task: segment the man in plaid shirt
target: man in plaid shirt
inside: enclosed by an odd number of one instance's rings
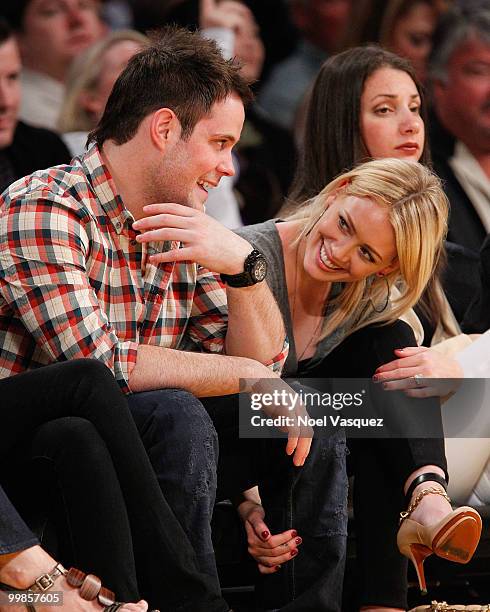
[[[94,144],[84,156],[68,165],[37,172],[14,183],[4,195],[0,210],[0,376],[4,377],[56,361],[86,357],[102,360],[112,371],[124,391],[164,493],[193,544],[200,570],[212,577],[214,590],[219,591],[210,526],[216,491],[217,437],[210,414],[219,432],[235,428],[239,378],[278,378],[287,352],[281,315],[267,284],[263,282],[265,265],[251,244],[204,214],[208,189],[217,185],[222,176],[234,175],[231,150],[239,138],[244,120],[244,105],[252,96],[236,65],[223,59],[214,44],[181,29],[162,32],[149,46],[131,60],[115,84],[102,119],[90,137]],[[295,465],[303,465],[312,440],[301,439],[287,443]],[[245,472],[236,476],[235,486],[242,490],[256,482]],[[214,605],[203,604],[202,610],[225,611],[228,607],[218,594]],[[217,405],[196,399],[223,396]]]

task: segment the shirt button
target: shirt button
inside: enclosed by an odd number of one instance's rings
[[[122,226],[123,225],[119,222],[116,222],[115,226],[117,230],[120,230]]]
[[[131,246],[135,246],[139,243],[135,240],[131,240],[130,243]]]

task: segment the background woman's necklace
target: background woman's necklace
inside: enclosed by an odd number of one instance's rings
[[[298,314],[297,309],[297,299],[299,299],[299,284],[298,277],[299,261],[300,249],[302,242],[301,240],[296,249],[294,272],[293,292],[291,313],[294,328],[294,323]],[[323,325],[325,310],[326,306],[324,302],[321,313],[315,326],[309,337],[308,341],[300,354],[297,351],[297,362],[301,361],[318,338]]]

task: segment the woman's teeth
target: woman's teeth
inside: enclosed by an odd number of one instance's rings
[[[334,264],[333,263],[328,257],[326,251],[324,244],[321,248],[320,253],[320,258],[323,264],[329,268],[332,269],[337,270],[341,270],[343,269],[339,267]]]

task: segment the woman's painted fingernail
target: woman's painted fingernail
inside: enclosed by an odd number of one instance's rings
[[[294,538],[298,535],[296,530],[292,530],[291,534],[292,538]]]
[[[282,566],[280,565],[276,566],[275,565],[275,570],[276,572],[280,570]]]
[[[375,383],[376,382],[379,380],[379,376],[375,374],[376,375],[373,375],[372,379]]]
[[[270,536],[270,533],[267,531],[263,531],[261,535],[262,539],[265,540]]]
[[[295,557],[293,556],[297,555],[298,551],[299,550],[293,549],[290,554],[291,557]]]
[[[302,543],[302,539],[301,537],[297,537],[295,540],[296,545],[300,545]]]

